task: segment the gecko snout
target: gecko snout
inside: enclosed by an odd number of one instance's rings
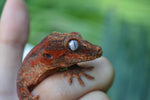
[[[97,47],[93,47],[96,52],[101,52],[101,47],[99,46],[95,46]]]
[[[96,49],[97,52],[100,52],[101,51],[101,47],[97,46]]]
[[[94,49],[96,49],[98,56],[101,56],[103,51],[102,52],[102,48],[98,46]]]

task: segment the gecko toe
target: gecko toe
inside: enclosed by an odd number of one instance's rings
[[[82,67],[82,70],[85,71],[91,71],[95,68],[92,66],[88,67]]]
[[[73,77],[72,74],[68,74],[69,78],[68,81],[70,86],[71,84],[72,86],[72,81]]]
[[[94,77],[83,72],[81,72],[81,75],[88,79],[93,80],[94,78]]]
[[[77,78],[78,82],[81,86],[85,86],[83,81],[80,76],[75,77]]]
[[[39,95],[32,97],[32,100],[39,100]]]

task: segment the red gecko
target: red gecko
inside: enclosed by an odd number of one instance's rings
[[[34,97],[30,94],[33,89],[43,80],[47,78],[49,76],[58,72],[59,72],[65,68],[69,68],[63,72],[65,76],[69,76],[69,80],[68,81],[71,86],[72,82],[72,79],[75,75],[80,85],[84,85],[84,82],[81,80],[80,75],[84,76],[88,79],[93,79],[95,78],[85,73],[84,72],[84,71],[93,69],[93,67],[81,67],[77,65],[77,63],[92,60],[102,56],[102,51],[101,47],[92,44],[85,40],[83,40],[80,34],[76,32],[62,34],[57,32],[53,32],[53,33],[44,38],[39,44],[32,49],[23,62],[18,73],[17,84],[17,89],[19,100],[38,100],[39,96]]]

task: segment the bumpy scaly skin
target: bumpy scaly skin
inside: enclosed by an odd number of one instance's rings
[[[80,79],[80,75],[81,75],[89,79],[93,79],[93,77],[84,73],[84,71],[93,69],[93,67],[88,67],[84,68],[77,65],[77,63],[87,61],[92,60],[101,56],[102,55],[102,51],[100,47],[92,44],[85,40],[83,40],[79,33],[75,32],[70,33],[66,33],[62,34],[57,32],[53,32],[53,33],[44,38],[38,45],[33,48],[27,56],[22,64],[18,73],[17,85],[17,89],[19,98],[19,100],[38,100],[39,96],[36,96],[34,97],[30,94],[33,89],[43,80],[49,76],[55,73],[61,71],[59,70],[66,67],[69,69],[63,73],[65,76],[69,76],[69,80],[68,81],[71,86],[72,82],[72,78],[75,77],[77,78],[80,85],[84,85],[84,82]],[[79,46],[77,50],[73,51],[68,47],[68,44],[70,40],[77,40],[79,44]]]

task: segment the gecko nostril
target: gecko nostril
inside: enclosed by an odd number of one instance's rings
[[[98,56],[102,56],[103,51],[102,51],[101,47],[97,46],[96,49]]]
[[[101,47],[96,47],[96,51],[99,52],[101,52]]]

